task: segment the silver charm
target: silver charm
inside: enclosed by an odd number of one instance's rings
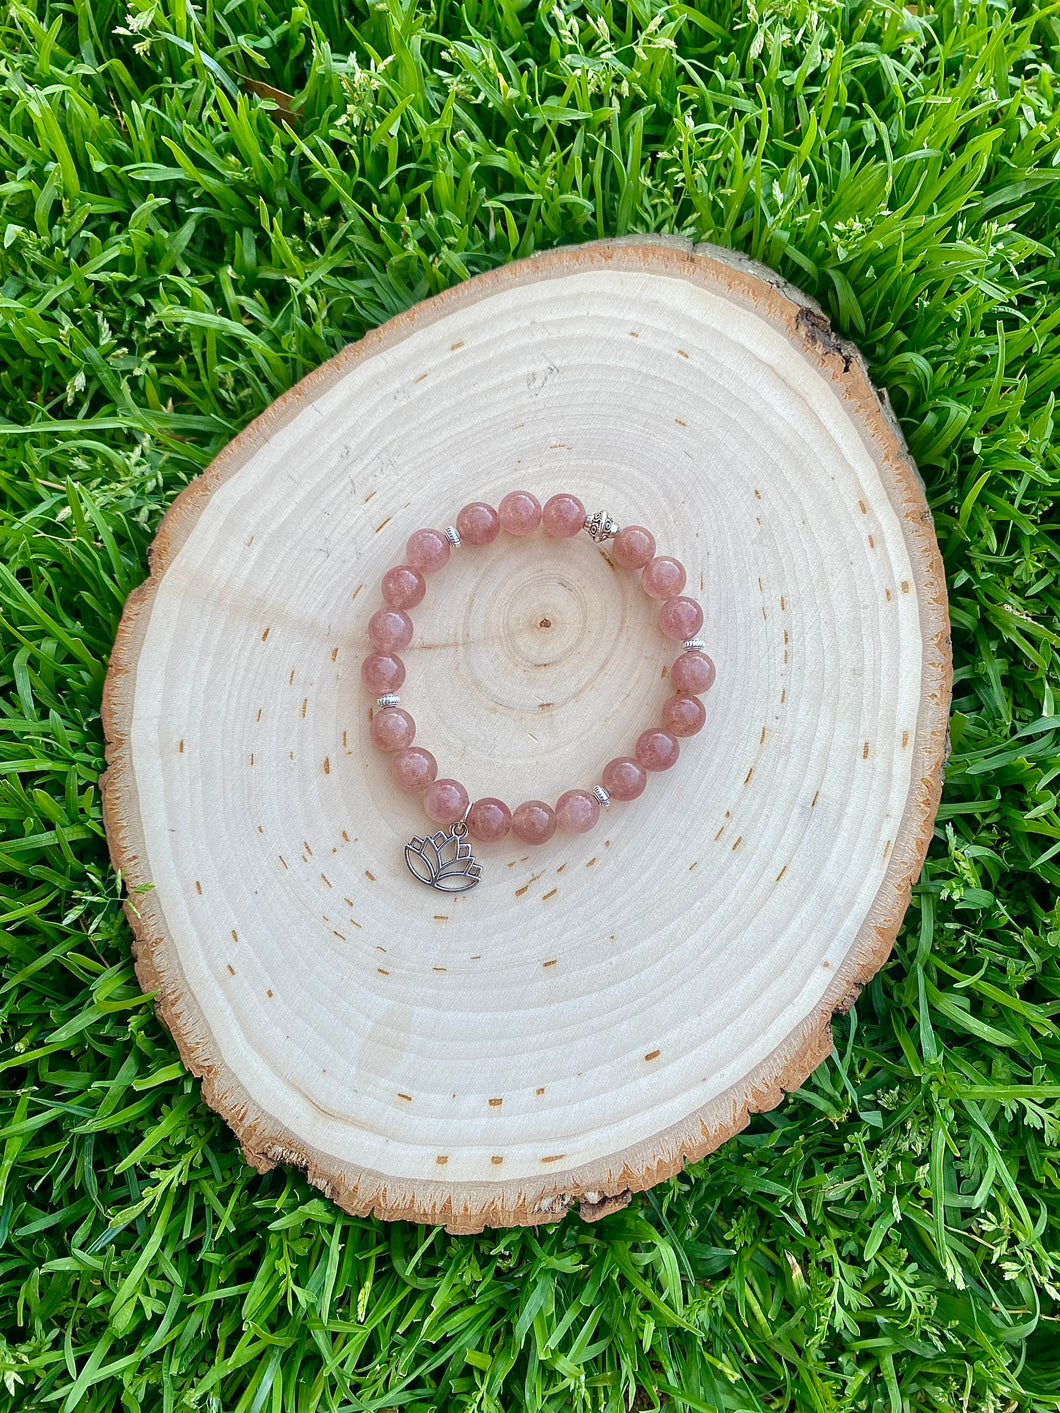
[[[583,527],[595,542],[600,543],[616,536],[619,532],[620,528],[616,520],[607,512],[601,510],[587,516]]]
[[[480,869],[466,840],[467,826],[462,819],[451,824],[447,831],[440,830],[433,835],[413,838],[405,847],[406,863],[410,871],[419,881],[439,891],[453,893],[466,891],[476,886],[480,879]]]

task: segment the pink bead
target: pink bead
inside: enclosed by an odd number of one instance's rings
[[[635,747],[636,760],[645,770],[660,771],[671,768],[676,762],[680,753],[680,748],[677,740],[670,732],[653,726],[640,734]]]
[[[702,728],[706,719],[706,709],[696,696],[677,694],[665,701],[662,711],[662,727],[673,736],[682,738],[696,735]]]
[[[676,691],[698,695],[708,690],[713,685],[716,675],[715,665],[710,657],[700,651],[689,651],[679,656],[674,662],[670,671],[671,683]]]
[[[523,842],[536,845],[545,843],[554,835],[557,825],[555,811],[546,803],[537,799],[521,803],[512,814],[512,830]]]
[[[647,777],[645,770],[636,760],[626,757],[613,758],[605,767],[601,776],[602,784],[613,799],[621,801],[633,800],[641,795],[646,787]]]
[[[657,600],[667,600],[681,593],[686,584],[686,572],[680,561],[670,557],[662,556],[651,560],[643,570],[641,578],[643,588],[650,597]]]
[[[373,614],[368,623],[368,636],[374,647],[381,652],[400,651],[409,645],[413,635],[413,625],[411,619],[403,611],[387,607]]]
[[[512,824],[512,813],[505,803],[495,798],[487,797],[475,801],[471,806],[467,819],[468,831],[474,839],[480,842],[494,842],[504,838],[510,831]]]
[[[588,791],[576,789],[564,793],[557,802],[555,813],[559,827],[569,833],[578,834],[586,832],[594,827],[598,821],[600,810],[600,805],[597,799]]]
[[[402,610],[414,607],[423,600],[426,589],[425,581],[419,571],[410,565],[393,566],[385,573],[381,582],[381,593],[388,606]]]
[[[416,731],[414,719],[408,712],[401,708],[377,709],[372,718],[370,732],[374,744],[384,752],[395,752],[411,746]]]
[[[367,688],[377,695],[398,691],[405,679],[405,668],[401,659],[394,654],[382,653],[375,653],[366,657],[362,662],[361,671],[362,680]]]
[[[660,629],[665,636],[674,640],[686,640],[696,635],[702,626],[704,619],[703,610],[695,600],[685,597],[678,597],[667,600],[659,610],[658,621]]]
[[[421,792],[435,781],[438,769],[436,760],[432,753],[422,748],[413,747],[401,751],[394,755],[392,762],[392,774],[397,785],[403,790],[411,792]]]
[[[545,504],[542,511],[542,522],[547,535],[558,538],[571,538],[584,528],[586,516],[585,507],[577,497],[569,494],[557,494],[549,499]]]
[[[406,545],[406,557],[409,564],[422,573],[436,572],[446,565],[450,556],[450,546],[443,533],[431,528],[424,528],[414,532],[409,538]]]
[[[614,561],[624,568],[632,570],[643,569],[652,559],[655,553],[656,544],[654,536],[646,528],[634,525],[621,529],[611,545],[611,554]]]
[[[424,809],[429,818],[436,823],[448,824],[463,818],[468,808],[469,798],[466,789],[458,782],[451,779],[434,780],[427,788],[424,795]]]
[[[498,510],[501,527],[508,533],[515,536],[524,536],[534,532],[541,523],[542,509],[539,501],[531,493],[524,491],[514,491],[505,496],[500,503]]]
[[[487,503],[473,502],[462,508],[457,517],[456,527],[462,539],[472,546],[483,546],[492,543],[498,536],[501,526],[500,519],[496,510]]]

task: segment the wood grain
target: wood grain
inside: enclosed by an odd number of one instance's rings
[[[639,236],[557,249],[479,276],[395,317],[306,378],[250,425],[170,507],[151,550],[151,578],[128,600],[105,687],[105,817],[113,861],[131,890],[137,972],[203,1089],[260,1170],[288,1161],[348,1211],[445,1224],[453,1232],[558,1220],[573,1202],[592,1220],[712,1149],[800,1083],[831,1049],[830,1013],[849,1004],[888,955],[932,833],[944,765],[951,671],[944,575],[921,484],[886,401],[812,300],[731,252]],[[367,737],[371,702],[358,680],[379,579],[416,527],[452,523],[461,504],[523,487],[544,497],[561,489],[655,532],[660,549],[684,560],[718,670],[705,728],[635,804],[611,806],[594,833],[544,846],[479,845],[483,883],[459,897],[430,893],[405,872],[402,843],[426,824],[417,802],[397,792]],[[402,699],[445,774],[514,803],[596,783],[601,767],[659,715],[671,658],[637,582],[589,542],[500,539],[493,547],[458,551],[417,610]]]

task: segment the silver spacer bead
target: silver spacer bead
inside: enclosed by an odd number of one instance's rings
[[[595,542],[600,543],[617,535],[620,530],[618,523],[608,512],[601,510],[587,516],[583,527]]]
[[[593,795],[602,806],[609,806],[611,802],[611,798],[609,792],[601,785],[597,785],[593,790]]]
[[[461,547],[461,538],[456,526],[450,525],[444,530],[444,538],[447,540],[451,547],[457,549]]]
[[[706,647],[705,641],[701,638],[697,637],[693,637],[683,642],[683,648],[687,651],[704,651]]]
[[[398,707],[400,700],[399,695],[394,693],[386,693],[377,698],[377,704],[379,708],[384,709]]]

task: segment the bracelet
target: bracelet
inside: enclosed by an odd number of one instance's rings
[[[715,667],[698,635],[704,619],[700,603],[682,595],[687,573],[678,559],[657,555],[652,533],[640,525],[622,528],[605,511],[587,515],[580,499],[567,493],[553,496],[543,505],[528,491],[506,494],[497,509],[481,501],[466,505],[445,532],[425,528],[415,531],[406,542],[406,562],[387,570],[380,583],[385,606],[372,615],[367,630],[374,651],[362,661],[362,682],[377,698],[377,710],[372,710],[370,732],[374,746],[391,755],[394,781],[403,791],[422,793],[424,809],[431,821],[449,828],[411,840],[405,847],[406,865],[418,880],[448,894],[467,890],[479,883],[481,872],[465,836],[482,843],[497,842],[512,832],[526,845],[547,843],[559,827],[571,834],[582,834],[596,825],[602,807],[641,796],[649,773],[670,769],[679,758],[679,740],[700,731],[707,715],[699,698],[715,681]],[[410,644],[414,627],[407,611],[422,602],[426,591],[425,575],[443,569],[453,549],[491,544],[502,530],[521,538],[542,527],[553,538],[571,538],[584,529],[597,544],[611,540],[611,558],[621,567],[638,572],[647,596],[659,602],[658,623],[665,638],[684,644],[669,673],[675,693],[663,704],[661,724],[641,732],[631,756],[618,756],[607,763],[595,788],[567,790],[553,807],[541,800],[529,800],[512,809],[492,796],[471,802],[464,786],[454,779],[438,779],[438,764],[431,752],[413,744],[416,724],[397,694],[407,674],[399,652]]]

